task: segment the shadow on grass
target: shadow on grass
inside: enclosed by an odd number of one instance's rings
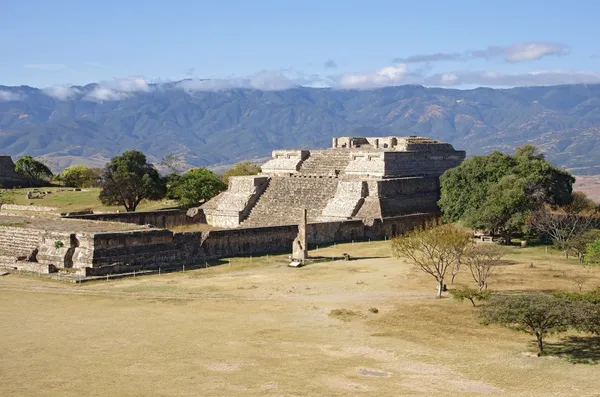
[[[572,363],[581,364],[596,364],[600,363],[600,336],[579,337],[579,336],[564,337],[560,342],[552,343],[546,343],[545,350],[547,354],[561,357]]]

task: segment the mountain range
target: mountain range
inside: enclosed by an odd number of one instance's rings
[[[86,95],[103,87],[96,84],[68,88],[68,95],[61,95],[37,88],[0,86],[0,154],[42,156],[50,161],[55,169],[78,163],[101,166],[111,157],[127,149],[140,149],[155,161],[169,153],[183,156],[189,166],[212,166],[268,157],[274,148],[326,148],[334,136],[420,135],[452,143],[456,149],[465,149],[469,155],[486,153],[495,149],[510,151],[521,144],[532,143],[544,151],[550,160],[576,174],[600,174],[600,85],[570,85],[503,89],[481,88],[466,90],[432,88],[410,85],[367,90],[347,90],[300,87],[278,91],[231,89],[219,91],[196,91],[182,88],[181,82],[149,85],[145,90],[118,92],[103,99]]]

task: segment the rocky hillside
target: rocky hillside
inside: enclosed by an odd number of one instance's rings
[[[405,86],[368,90],[341,90],[310,88],[299,88],[282,91],[263,91],[240,89],[213,92],[185,91],[176,83],[152,85],[148,91],[131,93],[104,101],[91,100],[84,95],[98,86],[76,87],[69,99],[59,100],[41,90],[29,87],[0,87],[0,153],[17,157],[24,154],[45,155],[54,161],[57,168],[80,162],[102,165],[106,159],[127,149],[137,148],[158,159],[168,153],[182,154],[190,165],[229,164],[243,159],[268,157],[275,148],[329,147],[333,135],[422,135],[450,142],[470,154],[485,153],[495,149],[508,150],[525,143],[532,143],[543,149],[551,160],[580,174],[600,174],[600,85],[573,85],[542,87],[523,87],[505,90],[485,88],[458,90]]]

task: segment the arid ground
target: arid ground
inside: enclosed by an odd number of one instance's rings
[[[574,186],[574,190],[585,192],[588,196],[590,198],[600,204],[600,175],[582,176],[577,175],[576,178],[576,182]]]
[[[387,241],[323,247],[312,254],[327,256],[347,252],[358,260],[317,263],[298,269],[286,267],[285,255],[256,258],[236,258],[219,266],[199,270],[74,285],[10,274],[0,278],[0,396],[434,396],[600,396],[600,339],[587,335],[563,334],[548,340],[549,357],[534,357],[533,337],[495,326],[481,326],[470,303],[435,299],[435,281],[402,261],[391,257]],[[572,277],[584,274],[583,290],[600,286],[600,269],[586,270],[574,262],[566,262],[560,254],[544,248],[511,248],[506,265],[488,282],[492,290],[579,290]],[[456,284],[471,282],[466,272],[457,276]]]

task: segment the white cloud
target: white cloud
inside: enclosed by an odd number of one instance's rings
[[[393,66],[387,66],[375,71],[364,72],[360,73],[351,73],[343,74],[337,78],[337,88],[352,89],[360,89],[381,87],[399,85],[403,83],[408,72],[408,67],[404,64]]]
[[[579,72],[556,70],[554,71],[537,71],[521,73],[503,73],[488,71],[472,71],[456,72],[452,73],[453,78],[449,79],[448,73],[431,75],[424,78],[423,84],[433,86],[452,86],[473,85],[499,87],[530,86],[538,86],[568,84],[587,84],[600,83],[600,73],[596,72]]]
[[[145,78],[137,76],[101,82],[96,85],[84,98],[85,100],[96,101],[112,101],[125,99],[134,93],[141,92],[149,92],[151,88]]]
[[[43,70],[52,71],[57,70],[61,70],[66,69],[66,65],[62,64],[26,64],[25,63],[24,68],[30,69]]]
[[[562,56],[567,54],[570,50],[568,46],[557,42],[541,41],[528,41],[530,42],[515,43],[504,46],[489,46],[482,50],[467,51],[463,53],[453,52],[443,53],[419,54],[401,58],[395,58],[393,62],[400,63],[422,63],[452,61],[466,61],[474,59],[483,59],[490,60],[500,58],[507,62],[514,63],[538,60],[548,56]]]
[[[56,99],[64,101],[67,100],[72,99],[80,93],[79,89],[75,87],[71,87],[63,85],[56,85],[42,89],[42,92],[47,95]]]
[[[220,78],[212,79],[188,79],[177,83],[177,87],[188,91],[219,91],[240,88],[270,91],[286,90],[300,86],[314,84],[325,79],[317,75],[309,76],[304,76],[288,77],[285,73],[278,71],[262,71],[253,75],[245,77]]]
[[[531,41],[532,42],[517,43],[507,46],[490,46],[484,50],[470,52],[470,57],[475,58],[481,58],[490,59],[498,57],[502,57],[507,62],[513,63],[538,60],[547,56],[559,56],[566,55],[570,49],[567,46],[560,43],[553,42]]]
[[[3,90],[0,90],[0,102],[4,101],[8,102],[9,101],[16,101],[24,99],[24,95],[15,92]]]

